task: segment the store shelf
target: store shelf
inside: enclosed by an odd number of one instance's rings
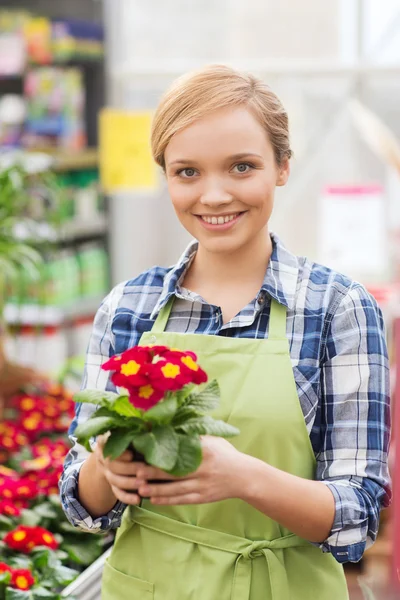
[[[97,148],[88,148],[80,151],[66,150],[54,150],[43,148],[34,148],[28,150],[20,149],[0,149],[0,169],[8,168],[15,164],[21,164],[27,170],[32,173],[42,172],[51,169],[57,172],[62,172],[98,168],[98,152]]]
[[[7,304],[4,311],[5,322],[9,325],[46,326],[57,326],[78,318],[94,316],[103,299],[103,296],[84,299],[78,299],[73,305],[65,307],[44,306],[30,305],[19,305]]]
[[[52,150],[44,148],[36,148],[29,151],[28,154],[35,153],[43,153],[51,157],[53,170],[60,172],[97,168],[98,166],[98,152],[97,148],[88,148],[80,151],[66,150]]]
[[[105,216],[99,215],[92,221],[77,221],[73,220],[65,224],[57,231],[53,226],[48,223],[31,221],[27,222],[21,222],[16,225],[14,232],[15,237],[21,241],[26,241],[33,240],[37,242],[66,243],[82,240],[104,237],[107,232],[108,228],[107,220]]]

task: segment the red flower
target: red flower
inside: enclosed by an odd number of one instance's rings
[[[101,367],[105,370],[110,370],[114,371],[111,379],[116,386],[122,387],[133,386],[138,387],[147,384],[147,370],[151,360],[151,354],[139,347],[135,347],[126,351],[121,355],[112,358]]]
[[[0,514],[3,515],[12,517],[16,517],[20,516],[21,512],[21,510],[12,502],[8,500],[3,500],[1,501],[0,502]]]
[[[22,432],[20,427],[18,427],[13,423],[9,421],[5,421],[0,424],[0,449],[4,450],[10,453],[15,452],[21,447],[28,444],[28,439],[26,435]]]
[[[37,486],[34,482],[25,477],[15,480],[10,479],[5,483],[0,486],[0,499],[2,498],[8,500],[22,500],[31,499],[35,498],[38,494]]]
[[[25,526],[20,525],[15,529],[7,533],[3,540],[6,545],[11,549],[25,553],[29,553],[35,546],[35,544],[32,533],[33,527]]]
[[[0,562],[0,573],[2,573],[7,572],[12,573],[12,568],[7,565],[6,563]]]
[[[128,388],[129,395],[129,399],[132,405],[140,409],[144,410],[148,410],[154,406],[163,398],[164,394],[162,391],[155,388],[150,384],[145,385],[137,388]]]
[[[186,384],[190,383],[190,379],[178,361],[159,359],[155,364],[151,365],[151,369],[149,373],[149,378],[152,384],[152,385],[163,392],[182,389]]]
[[[54,550],[58,548],[59,544],[52,533],[45,529],[37,526],[38,527],[31,528],[35,530],[34,532],[35,546],[45,546],[50,548]]]
[[[16,569],[12,571],[11,582],[11,587],[24,591],[28,590],[35,584],[35,580],[30,570],[26,569]]]
[[[51,532],[41,527],[24,526],[20,525],[15,529],[7,533],[3,540],[9,548],[25,553],[29,553],[34,548],[38,546],[45,546],[55,550],[60,546]]]

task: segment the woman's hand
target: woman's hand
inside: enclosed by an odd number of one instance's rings
[[[120,501],[126,504],[135,505],[139,504],[141,499],[137,493],[138,485],[136,474],[139,468],[143,468],[145,465],[139,462],[133,462],[133,453],[130,451],[125,451],[118,459],[112,460],[103,456],[103,448],[108,436],[98,436],[94,454],[96,458],[98,468],[109,485],[115,497]]]
[[[240,497],[240,491],[243,486],[243,459],[248,457],[238,451],[226,439],[203,435],[202,440],[203,460],[198,470],[184,478],[175,478],[156,468],[141,463],[136,472],[136,483],[140,495],[144,497],[150,497],[152,504],[167,505],[200,504],[219,501],[230,498]],[[162,479],[171,481],[171,483],[155,484],[146,483],[152,479]]]

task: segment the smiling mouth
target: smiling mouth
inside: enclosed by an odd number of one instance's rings
[[[244,213],[240,212],[236,212],[238,213],[234,213],[227,215],[216,216],[200,215],[198,216],[202,219],[201,220],[209,224],[216,225],[221,225],[227,223],[235,219],[240,215]]]

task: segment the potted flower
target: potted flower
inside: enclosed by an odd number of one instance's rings
[[[223,421],[214,419],[209,413],[218,408],[220,397],[219,386],[216,380],[207,383],[208,376],[201,368],[194,353],[181,351],[164,346],[136,346],[118,355],[113,356],[101,367],[112,372],[111,381],[120,389],[119,393],[85,390],[75,394],[74,399],[78,403],[88,402],[96,405],[97,409],[87,421],[77,427],[75,434],[79,442],[91,451],[91,439],[101,434],[107,434],[108,438],[104,447],[104,456],[117,459],[127,448],[133,448],[136,458],[175,476],[184,476],[198,468],[202,459],[200,435],[210,435],[228,437],[237,435],[240,431]]]

